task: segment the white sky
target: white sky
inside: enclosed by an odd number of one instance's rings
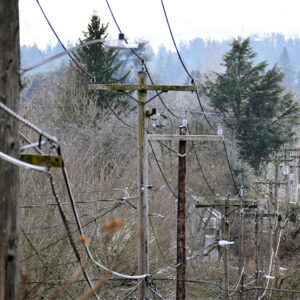
[[[178,0],[164,0],[169,20],[177,43],[181,40],[186,41],[198,37],[208,37],[218,39],[230,38],[240,36],[245,36],[255,33],[261,33],[278,32],[290,36],[300,35],[300,0]],[[147,39],[156,51],[159,44],[165,44],[168,49],[173,49],[172,43],[164,17],[160,0],[108,0],[122,30],[130,41],[140,38]],[[104,0],[39,0],[42,6],[60,38],[65,42],[69,40],[75,43],[82,35],[82,31],[86,29],[92,14],[95,10],[99,14],[103,22],[110,22],[109,33],[112,38],[116,38],[118,32]],[[55,38],[43,17],[35,0],[19,0],[20,14],[20,26],[21,44],[31,45],[35,43],[41,48],[45,48],[48,42],[52,45],[56,44]]]

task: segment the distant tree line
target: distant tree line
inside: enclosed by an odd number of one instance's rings
[[[291,88],[299,94],[300,90],[300,37],[286,39],[282,34],[276,33],[260,36],[254,35],[250,37],[253,50],[258,54],[254,61],[257,63],[266,60],[270,66],[276,64],[286,73],[285,84],[288,88]],[[230,48],[231,40],[216,41],[210,39],[196,38],[188,42],[181,42],[179,46],[181,54],[189,70],[194,70],[195,72],[206,73],[210,71],[222,71],[220,64],[223,56]],[[151,72],[154,74],[155,81],[160,82],[179,84],[186,83],[187,79],[182,69],[176,53],[167,49],[164,45],[160,46],[156,54],[150,44],[144,41],[140,41],[142,45],[140,49],[149,64]],[[21,49],[22,66],[34,64],[42,59],[62,51],[62,49],[58,44],[52,48],[49,44],[45,50],[40,50],[37,45],[29,46],[22,45]],[[125,64],[118,70],[124,75],[129,69],[134,70],[140,68],[139,61],[129,53],[120,52],[116,61],[124,60]],[[48,69],[58,66],[59,62],[47,65],[42,69],[38,69],[37,71]],[[126,80],[133,82],[135,78],[132,71]],[[69,47],[73,46],[69,43]],[[63,61],[67,61],[66,57]]]

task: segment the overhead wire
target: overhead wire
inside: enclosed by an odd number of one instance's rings
[[[44,11],[41,5],[40,4],[39,0],[36,0],[37,3],[44,17],[52,31],[58,41],[63,49],[66,51],[67,51],[67,48],[66,48],[61,40],[57,34],[49,20]],[[83,73],[86,75],[94,82],[95,80],[94,76],[93,76],[88,72],[80,66],[80,65],[73,57],[70,53],[67,53],[70,58],[74,63],[81,71]]]
[[[112,112],[120,122],[124,124],[124,125],[133,129],[136,127],[133,126],[128,124],[123,120],[119,117],[119,116],[115,111],[111,105],[109,103],[106,98],[106,97],[102,91],[100,90],[99,92],[102,97],[102,98],[106,104]]]
[[[93,200],[81,201],[77,201],[74,203],[79,204],[88,204],[100,202],[106,202],[127,201],[127,199],[136,199],[135,195],[131,197],[127,198],[117,198]],[[29,205],[31,204],[23,205],[18,206],[21,208],[39,208],[52,206],[56,207],[57,205],[57,203],[46,203],[44,204],[35,204]],[[70,202],[62,202],[61,204],[62,206],[66,205],[70,205]]]
[[[66,53],[75,64],[77,68],[79,68],[82,73],[83,73],[90,78],[93,83],[97,82],[96,81],[96,78],[83,68],[80,65],[74,58],[71,54],[70,51],[65,46],[54,29],[52,25],[46,15],[38,0],[36,0],[37,3],[49,26],[57,39],[61,46],[66,52]],[[100,93],[106,104],[117,118],[120,121],[125,125],[131,128],[135,128],[134,127],[128,124],[119,117],[112,107],[108,102],[101,90]],[[96,40],[92,41],[88,41],[87,43],[85,43],[86,47],[88,44],[95,43]],[[97,43],[102,41],[100,40]]]
[[[68,175],[67,170],[65,166],[60,147],[57,148],[58,155],[60,155],[62,159],[62,171],[67,191],[71,204],[72,209],[80,235],[84,236],[83,228],[80,220],[75,201],[70,184]],[[144,274],[132,276],[130,275],[120,273],[112,270],[108,268],[96,260],[94,258],[91,252],[88,244],[84,243],[83,244],[83,245],[89,258],[93,264],[94,264],[101,269],[111,273],[119,277],[130,279],[140,279],[145,278],[149,276],[149,274]]]
[[[28,169],[32,169],[38,171],[43,172],[47,174],[49,178],[53,193],[57,200],[58,200],[57,195],[56,197],[55,190],[53,184],[53,179],[50,170],[47,168],[33,165],[26,163],[23,162],[5,154],[1,152],[0,153],[0,158],[5,160],[15,165]],[[62,218],[65,224],[68,235],[75,254],[80,264],[87,281],[91,288],[93,287],[89,278],[84,269],[83,265],[82,265],[79,253],[74,245],[75,245],[73,240],[69,233],[68,228],[66,221],[66,218],[62,214]],[[30,241],[30,244],[33,248],[35,252],[35,249],[32,243]],[[96,298],[100,299],[97,294],[95,294]],[[17,117],[19,115],[15,114],[13,114]],[[40,257],[38,253],[36,252],[38,256],[39,257]],[[59,205],[59,200],[58,203]]]
[[[61,156],[63,164],[62,165],[62,170],[65,182],[67,187],[67,191],[71,202],[73,211],[80,234],[83,235],[83,231],[76,207],[76,205],[71,190],[67,173],[62,156],[61,150],[58,144],[57,139],[44,132],[34,125],[17,114],[2,103],[0,101],[0,107],[12,116],[40,134],[42,136],[46,137],[50,140],[55,142],[57,145],[57,151],[59,156]],[[22,167],[34,169],[43,172],[47,173],[49,176],[53,194],[56,200],[58,199],[54,188],[52,176],[48,169],[43,167],[35,166],[25,163],[7,155],[1,152],[0,153],[0,158],[4,159],[10,162]],[[109,269],[95,260],[94,259],[89,249],[88,245],[84,245],[84,246],[91,261],[99,267],[117,276],[128,278],[135,278],[139,279],[142,278],[146,278],[150,274],[146,274],[134,276],[130,276],[119,273]]]
[[[164,174],[158,161],[151,142],[149,139],[149,144],[151,149],[156,163],[163,178],[165,182],[172,194],[175,198],[176,200],[177,198],[177,197],[175,193],[171,187]]]
[[[131,49],[131,51],[141,62],[141,63],[144,67],[148,77],[152,85],[154,85],[154,82],[147,66],[144,59],[133,49]],[[156,90],[156,95],[157,95],[162,104],[169,113],[176,118],[181,119],[182,119],[182,117],[177,115],[170,110],[164,102],[163,100],[157,91]],[[122,33],[121,29],[117,21],[109,3],[108,0],[106,0],[106,5],[107,3],[108,8],[116,26],[120,34],[121,33]],[[125,42],[128,43],[125,37]]]
[[[228,167],[229,168],[232,180],[237,193],[238,193],[238,195],[242,200],[243,198],[240,194],[240,190],[238,188],[236,181],[234,177],[232,168],[230,163],[228,154],[226,145],[224,139],[223,142],[223,146]]]
[[[179,59],[182,65],[182,66],[189,77],[190,77],[192,85],[195,86],[195,81],[193,77],[190,73],[185,65],[181,56],[175,40],[170,24],[168,18],[164,4],[163,0],[161,0],[162,7],[169,30],[174,46]],[[205,112],[203,107],[201,101],[198,91],[196,91],[196,94],[199,105],[203,113]],[[205,119],[208,124],[212,129],[216,129],[210,122],[207,117],[205,113],[204,115]]]
[[[171,37],[175,48],[179,59],[185,71],[191,79],[193,81],[191,82],[194,86],[195,84],[195,82],[193,77],[189,72],[183,61],[178,48],[172,31],[168,18],[164,4],[163,0],[161,0],[161,2],[166,21],[168,26]],[[239,190],[237,186],[236,182],[234,178],[231,166],[228,157],[225,142],[223,141],[224,148],[226,157],[230,171],[233,182],[238,194],[240,195]],[[201,109],[203,113],[205,112],[202,105],[198,91],[196,91],[197,98]],[[210,127],[213,129],[216,129],[209,121],[205,113],[204,115],[205,119]],[[213,192],[211,188],[209,188],[211,192]]]
[[[168,262],[166,257],[162,250],[157,238],[152,222],[150,215],[149,217],[149,221],[154,237],[158,248],[160,253],[163,258],[163,259],[168,266],[174,269],[178,268],[177,267],[176,265],[172,265]]]
[[[19,262],[23,263],[33,257],[39,253],[40,253],[46,250],[60,242],[64,240],[69,236],[66,235],[61,238],[49,244],[43,248],[38,250],[40,251],[37,253],[32,254],[28,256]],[[114,207],[102,214],[94,218],[83,225],[83,227],[85,227],[89,225],[99,219],[99,218],[104,216],[111,212],[123,204],[121,203],[119,203],[114,206]],[[78,232],[78,228],[71,232],[73,235],[73,233]]]
[[[164,300],[166,299],[162,297],[162,296],[156,287],[153,281],[151,283],[150,281],[149,288],[153,293],[155,295],[156,295],[159,299]]]
[[[28,127],[39,134],[41,136],[46,138],[50,141],[56,143],[58,143],[58,141],[56,137],[52,136],[39,128],[33,124],[29,121],[25,119],[15,112],[5,105],[4,103],[0,102],[0,108],[6,112],[14,118]]]
[[[173,278],[159,278],[153,277],[152,280],[155,281],[183,281],[189,283],[203,284],[208,285],[212,285],[218,287],[220,290],[225,291],[234,292],[231,290],[227,290],[224,288],[219,284],[215,282],[210,282],[202,280],[183,279]],[[267,290],[275,291],[285,293],[289,293],[300,294],[300,290],[276,289],[278,288],[267,288]],[[243,291],[245,292],[253,290],[264,290],[265,288],[266,287],[256,286],[250,286],[242,285],[248,289],[246,289]],[[234,291],[235,293],[239,293],[239,291]]]
[[[67,189],[68,194],[71,202],[71,206],[73,211],[80,234],[83,235],[83,230],[76,207],[75,201],[72,193],[66,168],[65,167],[63,159],[62,158],[63,163],[62,166],[62,170],[64,179]],[[93,257],[87,244],[84,244],[84,248],[85,248],[89,258],[93,263],[102,269],[115,275],[125,278],[133,278],[137,279],[146,278],[148,274],[133,276],[125,275],[114,271],[109,269],[95,260]],[[46,19],[48,24],[58,40],[62,47],[67,51],[66,47],[65,47],[56,33],[53,27],[46,16],[38,0],[36,1],[40,8],[43,14]],[[95,81],[94,77],[81,68],[79,64],[77,64],[72,56],[68,52],[68,54],[75,63],[78,68],[88,76]],[[104,97],[103,93],[101,92],[106,103],[114,113],[117,117],[117,115],[109,104]],[[57,150],[59,155],[62,157],[61,149],[58,146]],[[53,185],[52,191],[55,197],[55,190]],[[130,127],[133,127],[127,124],[123,121],[124,124]],[[61,208],[59,212],[62,212]],[[57,196],[54,198],[58,199]],[[119,115],[118,118],[120,120]]]
[[[73,250],[76,257],[83,273],[91,289],[94,287],[83,265],[81,257],[77,248],[74,241],[70,227],[69,227],[67,219],[62,209],[58,196],[57,196],[54,184],[53,178],[51,172],[49,175],[49,179],[53,195],[55,199],[58,206],[59,212],[61,216],[61,218],[64,224],[67,234],[68,237]],[[100,298],[96,292],[95,290],[94,292],[96,298],[100,300]]]

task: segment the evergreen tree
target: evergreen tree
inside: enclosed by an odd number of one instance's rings
[[[278,150],[281,146],[294,140],[295,136],[295,125],[299,124],[299,106],[291,93],[285,93],[282,83],[284,74],[275,66],[266,72],[267,62],[262,62],[255,65],[254,60],[257,55],[250,46],[250,38],[243,41],[237,39],[232,42],[230,50],[224,55],[222,64],[225,68],[225,73],[216,73],[215,82],[207,78],[201,86],[202,93],[208,97],[212,106],[222,114],[225,125],[232,130],[236,137],[239,148],[241,158],[249,162],[251,166],[257,169],[262,157],[267,157],[271,153],[272,149]]]
[[[119,78],[116,76],[124,60],[117,60],[117,58],[119,51],[114,49],[106,49],[102,43],[98,43],[87,47],[85,47],[78,51],[76,55],[79,62],[83,64],[90,74],[91,73],[95,78],[97,83],[113,84],[124,83],[129,73],[129,71]],[[88,25],[88,30],[84,34],[84,39],[79,41],[83,43],[87,41],[98,39],[106,39],[108,35],[107,30],[109,25],[101,23],[100,17],[94,14],[92,15],[90,23]],[[114,105],[126,107],[128,103],[127,98],[119,92],[103,92],[110,102],[114,101]],[[100,96],[97,102],[100,107],[105,108],[106,104]]]

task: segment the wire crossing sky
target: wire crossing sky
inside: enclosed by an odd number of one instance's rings
[[[242,0],[212,0],[208,1],[198,0],[164,0],[174,34],[178,41],[188,41],[197,37],[217,39],[228,39],[239,36],[245,37],[252,34],[259,34],[277,32],[289,36],[300,36],[300,22],[298,16],[300,8],[300,1],[296,0]],[[110,4],[125,33],[130,41],[141,38],[149,41],[151,46],[156,50],[160,44],[165,44],[168,49],[172,49],[172,43],[165,22],[160,0],[111,0]],[[86,29],[93,11],[99,14],[103,22],[110,22],[109,30],[111,38],[117,37],[117,30],[104,0],[89,0],[85,1],[73,0],[40,0],[41,3],[58,34],[64,43],[68,41],[75,42],[82,36],[82,32]],[[36,43],[39,48],[45,48],[48,43],[55,46],[56,40],[38,8],[35,0],[19,0],[20,14],[20,24],[21,44],[32,45]]]

